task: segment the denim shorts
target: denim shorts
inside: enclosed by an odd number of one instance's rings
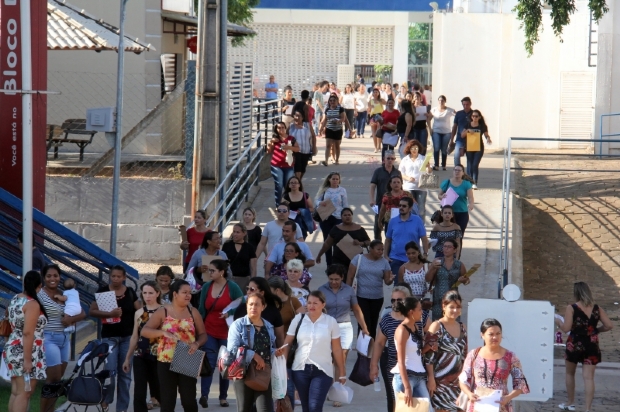
[[[351,322],[344,322],[338,324],[340,330],[340,334],[341,346],[343,350],[349,350],[352,348],[353,336],[353,327]]]
[[[44,343],[47,366],[50,367],[62,364],[68,362],[70,357],[70,334],[60,331],[44,331]]]
[[[427,386],[426,387],[427,380],[425,375],[420,376],[407,376],[412,392],[412,396],[418,398],[430,398]],[[393,387],[395,393],[404,393],[405,391],[403,381],[399,373],[395,373],[393,379],[392,383]]]

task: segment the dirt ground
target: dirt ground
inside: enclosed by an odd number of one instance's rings
[[[604,362],[620,362],[620,257],[620,161],[576,158],[540,157],[525,156],[518,158],[517,167],[543,169],[515,171],[515,192],[522,200],[523,220],[523,260],[525,299],[550,300],[561,314],[567,305],[575,302],[572,296],[573,282],[586,281],[592,290],[596,301],[608,314],[614,324],[614,330],[601,334],[600,339]],[[555,357],[562,357],[563,351],[558,350]]]

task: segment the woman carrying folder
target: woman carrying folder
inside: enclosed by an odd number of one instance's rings
[[[452,205],[453,210],[454,220],[461,228],[461,238],[460,245],[457,257],[460,258],[463,246],[463,239],[469,220],[469,212],[474,209],[473,183],[471,178],[464,173],[464,167],[461,165],[455,165],[453,173],[453,177],[442,182],[440,188],[439,199],[446,197],[446,193],[450,187],[459,196]]]
[[[341,178],[339,172],[332,172],[327,175],[315,197],[316,207],[320,209],[317,211],[321,214],[321,210],[334,210],[330,215],[322,219],[320,226],[323,236],[324,241],[327,239],[333,227],[342,223],[341,217],[342,209],[349,206],[346,189],[340,186]],[[332,265],[332,251],[330,247],[325,253],[327,265]]]
[[[492,144],[484,118],[479,110],[473,110],[471,114],[471,120],[462,132],[461,135],[466,140],[467,174],[473,178],[473,184],[472,188],[476,191],[479,174],[479,165],[484,154],[484,144],[482,138],[483,134],[486,138],[487,144]]]
[[[341,264],[347,268],[351,262],[350,256],[347,252],[353,249],[357,255],[361,252],[361,247],[367,247],[370,243],[370,239],[365,229],[360,225],[353,222],[353,211],[348,207],[344,207],[341,213],[342,223],[333,227],[323,245],[316,258],[317,263],[321,263],[321,256],[333,246],[333,252],[332,263],[337,264]],[[344,240],[349,242],[351,247],[347,247],[344,252],[338,245]],[[352,239],[345,239],[347,235]]]

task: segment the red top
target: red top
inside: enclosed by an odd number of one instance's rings
[[[206,233],[212,231],[208,228],[206,232],[199,232],[193,227],[187,230],[187,238],[189,243],[189,247],[188,252],[186,258],[186,263],[188,263],[193,255],[199,248],[203,240]]]
[[[205,310],[208,311],[204,322],[206,330],[209,336],[218,339],[227,339],[228,335],[228,326],[226,322],[226,318],[221,318],[222,310],[232,302],[230,295],[228,284],[226,283],[217,302],[214,301],[217,299],[212,296],[211,290],[207,291],[207,297],[205,303]],[[212,288],[213,283],[211,283]]]
[[[395,109],[391,112],[387,111],[389,110],[384,110],[382,114],[382,117],[384,121],[384,125],[388,123],[391,123],[395,125],[397,124],[400,113],[399,111]],[[383,126],[381,130],[393,132],[394,130],[387,129]]]
[[[278,143],[274,144],[274,148],[271,160],[271,166],[283,168],[288,168],[293,167],[293,162],[290,164],[286,163],[286,151],[282,151],[280,148],[282,144],[287,145],[293,145],[296,141],[293,136],[289,136],[283,141],[279,141]]]
[[[310,106],[308,106],[308,122],[311,123],[314,119],[315,113],[315,109]]]

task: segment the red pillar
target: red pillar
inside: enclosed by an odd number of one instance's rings
[[[8,95],[0,92],[0,187],[22,199],[22,115],[21,94]],[[0,89],[21,89],[22,58],[21,53],[21,28],[19,0],[0,0]],[[33,203],[35,208],[41,211],[45,211],[46,133],[46,94],[35,95],[33,100]],[[31,14],[33,90],[47,90],[47,0],[31,0]]]

